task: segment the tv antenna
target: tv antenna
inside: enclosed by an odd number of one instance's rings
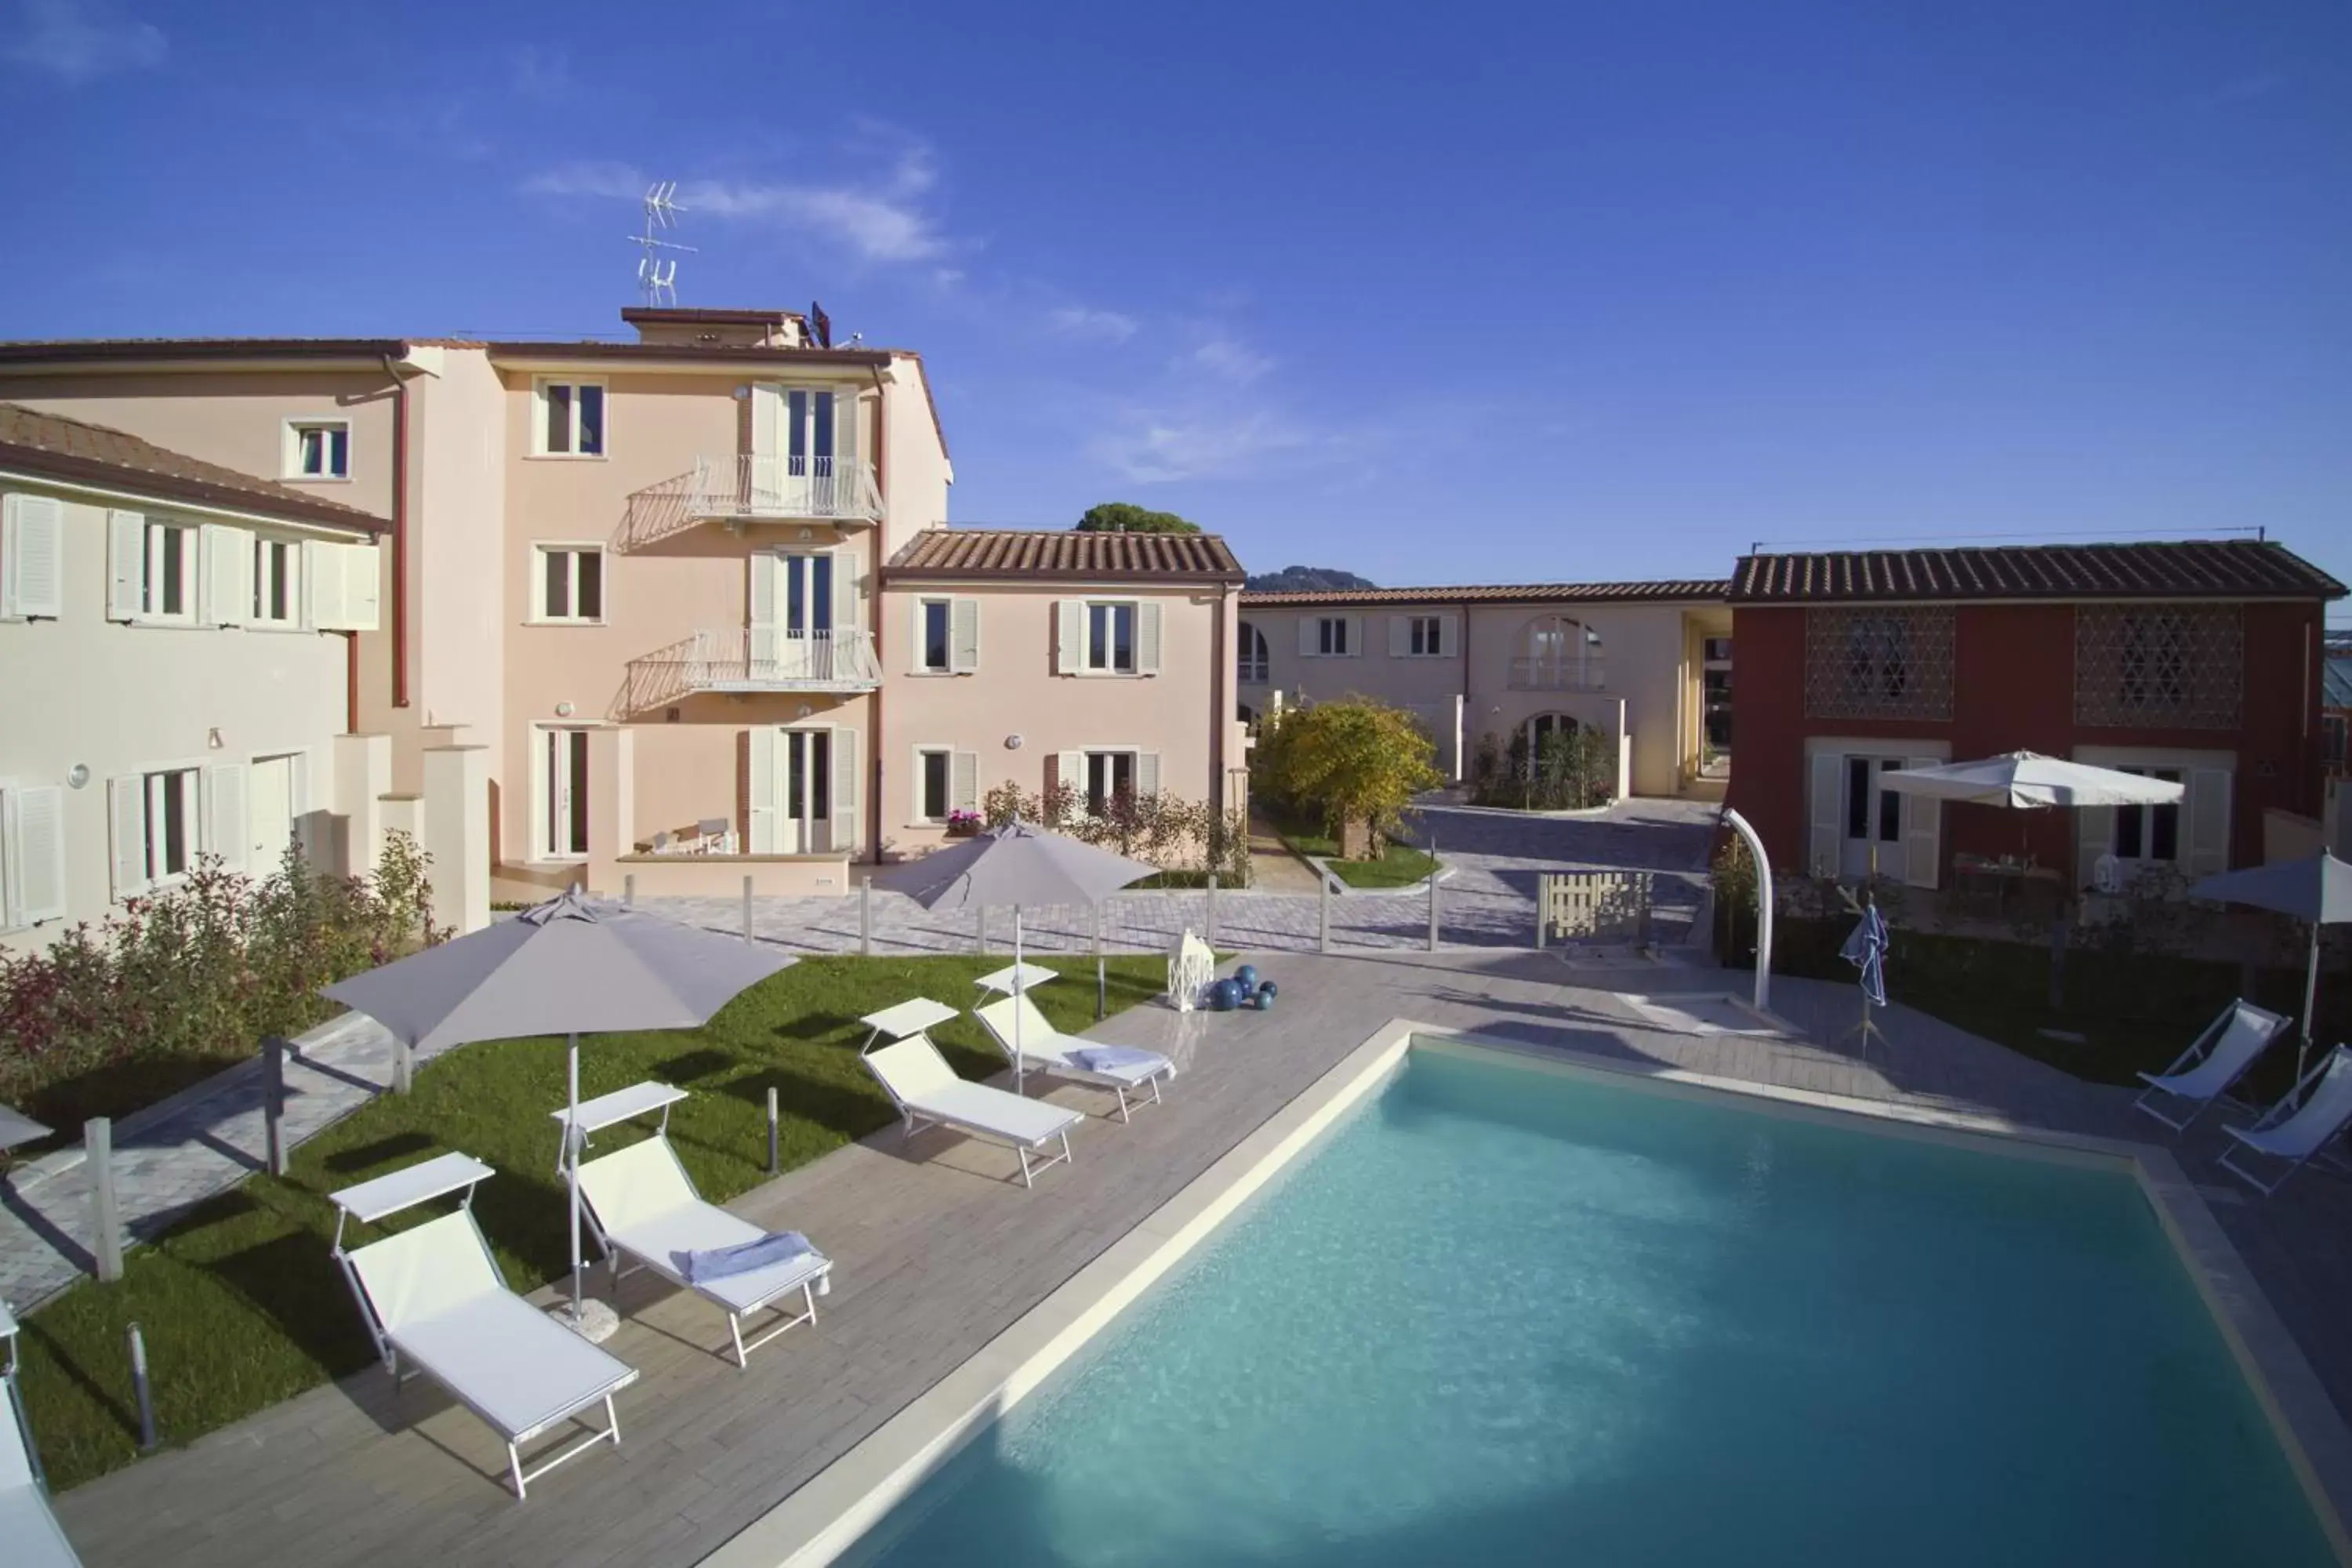
[[[677,303],[675,282],[677,261],[674,257],[665,258],[661,252],[697,253],[698,248],[659,238],[660,232],[676,227],[677,214],[688,210],[675,204],[676,181],[667,181],[649,185],[643,200],[644,232],[628,237],[644,251],[637,270],[640,292],[647,308]]]

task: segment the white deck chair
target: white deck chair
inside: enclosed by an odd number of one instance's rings
[[[0,1366],[0,1383],[5,1385],[0,1395],[0,1558],[13,1568],[79,1568],[79,1560],[47,1503],[43,1478],[17,1384],[16,1321],[5,1304],[0,1304],[0,1339],[6,1342],[7,1353],[5,1366]]]
[[[2183,1131],[2215,1103],[2230,1097],[2229,1091],[2286,1026],[2287,1018],[2241,1000],[2232,1001],[2164,1073],[2138,1073],[2147,1086],[2134,1102],[2134,1108],[2176,1131]],[[2186,1113],[2175,1117],[2176,1102],[2186,1103]]]
[[[1111,1089],[1117,1096],[1122,1122],[1130,1121],[1129,1092],[1149,1089],[1151,1104],[1161,1103],[1161,1084],[1175,1075],[1174,1066],[1163,1054],[1152,1053],[1156,1061],[1101,1069],[1087,1068],[1073,1059],[1072,1053],[1110,1044],[1059,1033],[1024,992],[976,1008],[973,1013],[1010,1062],[1017,1063],[1024,1073],[1040,1073]],[[1015,1051],[1014,1028],[1016,1016],[1019,1024],[1019,1050]]]
[[[1083,1113],[960,1079],[927,1036],[918,1031],[880,1048],[861,1052],[863,1061],[900,1110],[908,1137],[925,1124],[935,1124],[1013,1148],[1019,1158],[1024,1187],[1034,1187],[1034,1173],[1072,1160],[1067,1130],[1085,1118]],[[1031,1155],[1058,1141],[1061,1152],[1033,1166]]]
[[[2227,1127],[2223,1130],[2237,1142],[2221,1155],[2220,1163],[2267,1196],[2273,1194],[2352,1121],[2352,1050],[2339,1045],[2250,1128]],[[2268,1184],[2238,1162],[2250,1151],[2284,1163],[2284,1169]]]
[[[535,1309],[507,1287],[469,1208],[473,1187],[493,1171],[467,1155],[442,1155],[331,1195],[341,1212],[333,1247],[388,1371],[402,1381],[401,1360],[430,1377],[503,1436],[517,1499],[524,1498],[528,1482],[602,1442],[620,1443],[613,1394],[637,1380],[637,1372]],[[467,1195],[458,1211],[347,1253],[342,1245],[343,1223],[354,1217],[366,1224],[462,1188]],[[607,1423],[526,1472],[520,1446],[601,1402]]]
[[[758,1241],[769,1234],[758,1226],[701,1198],[665,1134],[657,1132],[635,1145],[585,1163],[579,1169],[581,1189],[594,1235],[610,1258],[615,1279],[636,1269],[648,1269],[710,1300],[726,1313],[739,1368],[747,1366],[747,1350],[765,1344],[793,1327],[815,1321],[815,1293],[828,1285],[832,1261],[818,1252],[736,1274],[695,1281],[682,1268],[683,1256]],[[741,1318],[765,1310],[782,1316],[747,1343],[741,1331]],[[798,1312],[774,1303],[795,1294],[802,1303]],[[623,1257],[635,1260],[633,1268],[624,1270]]]

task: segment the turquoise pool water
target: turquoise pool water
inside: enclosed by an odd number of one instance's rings
[[[1255,1206],[880,1523],[846,1560],[866,1564],[2323,1564],[2334,1559],[2263,1417],[2137,1185],[2127,1176],[1885,1137],[1420,1049],[1398,1076]]]

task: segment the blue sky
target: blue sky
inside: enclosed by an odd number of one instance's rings
[[[1341,564],[1387,583],[1719,574],[1755,541],[1826,547],[1936,537],[2207,531],[2259,525],[2352,581],[2352,7],[2338,4],[1753,5],[1752,0],[1541,7],[634,5],[174,5],[150,0],[0,0],[0,89],[18,208],[0,336],[223,333],[614,334],[632,298],[636,194],[655,175],[682,183],[682,304],[800,306],[822,299],[839,331],[926,353],[958,465],[958,521],[1062,527],[1099,499],[1171,507],[1228,534],[1249,565]]]

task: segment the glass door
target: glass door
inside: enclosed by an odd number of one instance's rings
[[[1841,857],[1841,876],[1849,879],[1874,876],[1900,881],[1906,870],[1901,795],[1884,787],[1885,775],[1903,768],[1902,758],[1847,756],[1844,795],[1845,823]]]
[[[832,671],[831,638],[834,600],[834,562],[832,554],[777,552],[755,569],[751,641],[751,679],[758,680],[805,680],[829,679]]]
[[[822,853],[830,847],[831,731],[827,729],[788,729],[782,731],[780,839],[778,851],[786,854]]]

